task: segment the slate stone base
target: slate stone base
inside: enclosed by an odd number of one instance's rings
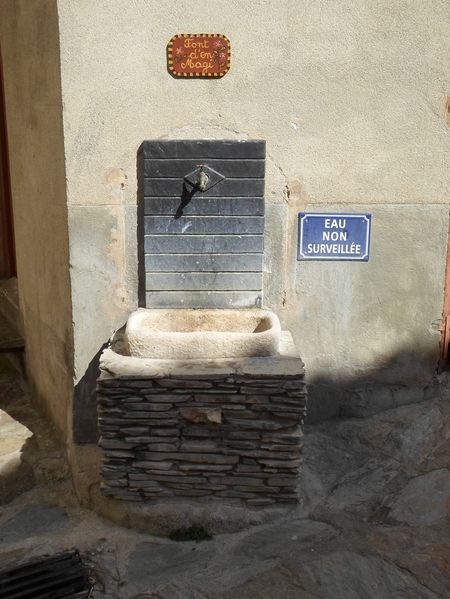
[[[101,376],[98,382],[98,403],[100,443],[104,456],[101,472],[103,494],[122,500],[160,502],[172,498],[236,500],[253,507],[281,503],[295,503],[298,499],[297,487],[302,448],[301,424],[305,413],[306,394],[303,365],[297,355],[289,333],[284,333],[280,354],[274,357],[201,361],[197,360],[179,361],[147,360],[120,355],[120,341],[104,352],[101,362]]]

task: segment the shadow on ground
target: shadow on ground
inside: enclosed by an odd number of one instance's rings
[[[5,374],[0,380],[3,409],[28,427],[35,435],[27,439],[22,454],[33,470],[34,484],[0,509],[0,569],[24,559],[74,548],[79,548],[86,563],[94,569],[97,580],[94,598],[123,599],[351,599],[432,599],[450,597],[450,402],[447,389],[441,384],[435,396],[430,392],[426,402],[404,396],[403,404],[362,418],[339,418],[305,426],[304,462],[299,487],[301,502],[297,508],[275,522],[236,533],[220,535],[208,541],[179,543],[119,527],[79,506],[68,478],[59,474],[64,464],[49,430],[31,409],[24,389]]]
[[[0,506],[8,503],[22,493],[30,489],[36,484],[44,484],[67,476],[68,471],[61,449],[58,444],[53,430],[44,417],[40,415],[32,405],[30,393],[26,381],[11,368],[3,359],[0,363]]]

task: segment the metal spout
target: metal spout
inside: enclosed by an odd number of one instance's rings
[[[196,183],[196,187],[201,191],[205,191],[209,181],[209,177],[203,169],[203,165],[200,165],[200,168],[198,174]]]

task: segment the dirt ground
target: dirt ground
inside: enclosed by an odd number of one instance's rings
[[[202,542],[177,542],[117,526],[78,505],[67,471],[63,454],[53,439],[52,430],[31,406],[26,385],[9,372],[0,374],[0,570],[29,558],[77,547],[96,578],[94,597],[116,599],[313,599],[419,599],[446,598],[450,596],[450,401],[444,397],[402,407],[363,419],[340,419],[305,427],[304,465],[300,482],[301,504],[274,522],[231,534],[222,534]]]

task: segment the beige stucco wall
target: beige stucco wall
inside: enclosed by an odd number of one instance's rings
[[[69,426],[68,410],[73,382],[73,345],[70,290],[67,218],[59,58],[58,19],[55,1],[0,0],[0,39],[3,59],[9,148],[20,302],[24,325],[28,374],[37,399],[52,418],[62,436],[66,437]]]
[[[327,376],[344,380],[394,372],[395,381],[432,372],[437,359],[442,300],[450,190],[450,149],[445,102],[450,89],[450,7],[446,0],[395,2],[391,0],[226,0],[157,1],[151,0],[58,0],[69,222],[76,375],[80,379],[100,346],[136,305],[137,279],[135,223],[137,148],[144,138],[261,138],[268,141],[265,299],[293,333],[312,379]],[[374,212],[373,256],[368,264],[296,263],[296,212],[311,208]],[[232,41],[231,71],[221,80],[174,80],[166,71],[165,45],[176,32],[222,32]],[[389,371],[392,360],[401,367]]]

